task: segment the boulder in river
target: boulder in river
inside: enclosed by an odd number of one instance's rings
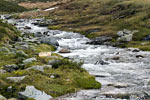
[[[31,27],[27,26],[25,26],[24,29],[31,29]]]
[[[102,37],[97,37],[93,39],[89,42],[87,43],[90,44],[97,45],[101,45],[105,42],[113,40],[112,39],[112,37],[110,36],[100,36]]]
[[[56,37],[52,36],[48,36],[50,37],[42,37],[41,39],[41,43],[43,43],[55,46],[59,46],[59,44]]]
[[[59,53],[69,53],[71,52],[67,49],[64,48],[60,50]]]

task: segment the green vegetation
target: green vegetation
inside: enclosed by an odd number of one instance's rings
[[[0,20],[0,42],[7,42],[11,40],[16,40],[20,33],[19,34],[19,30],[18,32],[16,28],[12,26],[7,23],[2,22],[2,20]]]
[[[0,12],[22,12],[26,10],[24,7],[22,7],[15,3],[4,0],[1,0],[0,3]]]
[[[60,96],[69,93],[75,92],[81,89],[99,89],[102,85],[96,81],[94,77],[94,76],[89,75],[89,74],[85,69],[81,68],[82,63],[77,63],[63,57],[55,53],[53,53],[56,49],[56,48],[50,45],[44,44],[39,44],[28,42],[26,42],[28,46],[27,48],[23,48],[23,46],[15,41],[20,34],[14,27],[6,23],[1,22],[0,24],[0,28],[1,28],[6,31],[1,31],[0,50],[0,70],[5,69],[6,71],[5,65],[12,65],[17,66],[17,68],[12,70],[5,73],[0,73],[0,94],[8,98],[18,97],[18,92],[23,91],[24,91],[26,86],[32,85],[36,88],[42,91],[44,91],[48,94],[54,97]],[[44,71],[34,70],[35,69],[26,70],[24,69],[30,68],[33,66],[44,66],[48,65],[50,60],[59,61],[52,64],[52,68],[45,68]],[[21,76],[26,76],[26,78],[21,81],[17,82],[12,81],[7,79],[7,77],[18,77]],[[39,57],[39,52],[52,52],[52,56],[44,57]],[[23,61],[29,58],[33,58],[33,57],[37,60],[33,61],[32,61],[28,63],[24,63]],[[12,41],[17,43],[13,44],[12,44],[7,41]],[[11,86],[12,86],[11,91],[7,88]]]

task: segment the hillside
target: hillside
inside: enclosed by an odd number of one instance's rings
[[[147,45],[148,47],[150,43],[144,42],[146,44],[141,47],[141,43],[143,43],[143,39],[146,35],[150,35],[149,24],[150,26],[150,19],[149,21],[150,15],[149,11],[150,9],[150,1],[148,0],[75,0],[62,6],[58,9],[50,13],[49,19],[50,18],[52,18],[56,22],[54,26],[51,26],[48,28],[53,29],[58,29],[70,31],[78,32],[85,35],[90,38],[108,35],[113,37],[113,41],[116,41],[116,33],[120,30],[126,29],[131,30],[138,30],[139,32],[133,35],[133,41],[120,46],[125,47],[138,47],[142,49],[143,50],[148,50]]]
[[[0,3],[0,12],[22,12],[26,10],[24,7],[22,7],[15,3],[3,0],[1,0]]]

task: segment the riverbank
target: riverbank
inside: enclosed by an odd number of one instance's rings
[[[7,28],[8,25],[10,29],[14,29],[10,36],[5,33],[4,32],[5,37],[3,38],[7,40],[5,43],[1,42],[0,49],[0,84],[0,94],[6,97],[7,98],[23,98],[21,99],[29,98],[33,98],[38,100],[38,95],[33,95],[37,93],[39,92],[33,90],[37,89],[42,92],[40,94],[44,91],[47,94],[42,94],[43,98],[46,97],[57,97],[66,94],[70,93],[75,92],[81,89],[98,89],[102,86],[99,82],[95,81],[95,78],[88,73],[85,69],[81,68],[82,63],[77,63],[61,56],[59,54],[55,53],[56,47],[59,45],[54,37],[50,37],[46,35],[41,36],[42,32],[44,32],[48,31],[46,27],[41,27],[35,26],[31,23],[35,20],[20,19],[16,20],[10,19],[7,21],[15,25],[16,25],[17,29],[13,26],[8,24],[2,23],[0,24],[5,26],[6,32],[8,27]],[[13,36],[12,36],[17,30],[16,40]],[[34,92],[32,93],[34,94],[29,95],[30,91]],[[27,87],[30,86],[34,86],[34,88],[32,87]],[[50,39],[54,38],[53,41]],[[22,34],[19,32],[21,30]],[[47,100],[49,99],[45,99],[43,100]],[[40,32],[41,34],[37,33]],[[6,37],[11,36],[8,38]],[[26,92],[22,92],[25,91],[26,89]],[[19,31],[17,31],[18,28]]]

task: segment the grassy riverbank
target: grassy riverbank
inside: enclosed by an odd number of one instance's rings
[[[69,93],[75,92],[81,89],[99,89],[101,86],[101,84],[97,82],[93,76],[89,75],[89,74],[85,69],[81,68],[82,63],[77,63],[65,58],[55,53],[52,52],[56,50],[56,48],[50,45],[44,44],[40,44],[29,42],[21,41],[25,44],[23,45],[16,41],[18,37],[22,37],[19,31],[17,31],[15,27],[6,23],[0,22],[0,38],[1,36],[0,43],[0,94],[6,97],[7,98],[18,98],[18,92],[24,91],[26,86],[31,86],[32,84],[36,88],[42,91],[44,91],[48,94],[54,97],[60,96]],[[42,67],[47,66],[51,66],[48,61],[55,61],[56,59],[56,62],[52,64],[52,67],[46,68],[42,71],[34,69],[26,70],[34,66],[40,66]],[[16,82],[8,79],[8,77],[20,77],[22,76],[26,76],[23,80]],[[51,56],[45,57],[40,57],[39,54],[41,52],[51,52],[52,54]],[[23,62],[28,59],[29,59],[32,58],[36,59],[36,60],[26,63]],[[8,89],[11,85],[11,91],[8,91]],[[9,68],[5,67],[7,66],[12,66]]]

